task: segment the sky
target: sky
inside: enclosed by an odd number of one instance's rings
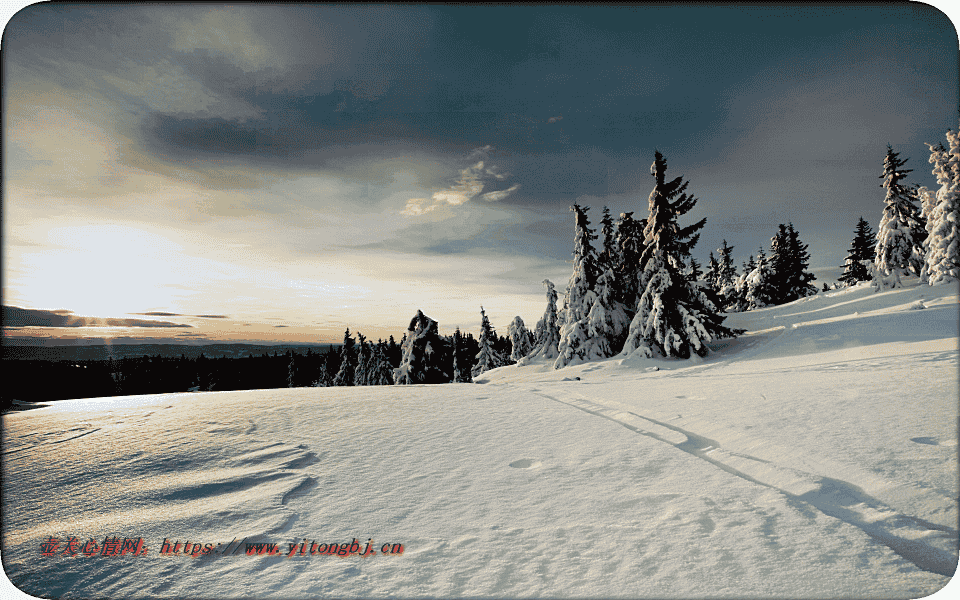
[[[950,17],[929,4],[886,3],[877,5],[527,6],[367,5],[30,5],[10,17],[3,35],[3,301],[4,311],[4,340],[86,338],[158,341],[339,342],[346,328],[372,339],[401,336],[418,309],[439,322],[441,333],[479,330],[481,305],[501,334],[518,314],[532,328],[545,309],[545,277],[563,291],[572,271],[573,203],[589,206],[591,222],[598,225],[603,206],[645,218],[655,149],[666,156],[669,177],[683,176],[699,202],[680,224],[708,218],[694,255],[701,263],[726,239],[738,264],[768,245],[779,224],[792,222],[809,248],[816,284],[836,280],[859,216],[878,225],[885,195],[879,178],[888,143],[908,161],[908,182],[936,188],[925,143],[945,142],[945,131],[958,126],[958,37]]]

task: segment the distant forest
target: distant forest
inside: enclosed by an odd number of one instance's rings
[[[112,352],[118,357],[98,358],[79,358],[77,352],[100,353],[108,351],[101,347],[3,347],[3,357],[8,373],[0,392],[4,411],[25,408],[21,404],[70,399],[198,391],[220,391],[339,385],[333,382],[341,371],[344,353],[342,344],[329,344],[299,348],[221,344],[212,346],[140,345],[135,348],[112,347]],[[392,370],[401,364],[402,347],[390,336],[389,340],[367,345],[380,347]],[[462,363],[479,352],[480,345],[471,334],[462,337],[463,352],[457,356]],[[509,355],[510,339],[497,337],[497,345]],[[130,351],[149,349],[155,353],[132,356]],[[451,353],[445,360],[453,364],[454,357]],[[219,355],[208,356],[204,351]],[[255,355],[252,349],[261,350]]]

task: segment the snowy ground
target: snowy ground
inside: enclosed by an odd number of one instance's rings
[[[46,597],[661,597],[921,598],[945,587],[957,564],[958,474],[958,292],[956,286],[920,287],[874,294],[869,287],[826,293],[791,304],[728,317],[727,324],[751,330],[738,340],[718,342],[709,358],[698,361],[612,359],[554,371],[543,365],[500,368],[473,385],[305,389],[185,394],[70,401],[3,417],[3,562],[8,578],[28,594]],[[68,535],[81,541],[142,538],[148,549],[144,556],[63,556]],[[362,550],[370,538],[377,555],[336,557],[309,551],[355,539]],[[213,552],[195,557],[159,554],[163,541],[212,545]],[[277,542],[279,554],[250,556],[231,550],[242,542]],[[41,556],[41,544],[51,537],[61,540],[57,555]],[[403,554],[383,555],[383,544],[403,544]]]

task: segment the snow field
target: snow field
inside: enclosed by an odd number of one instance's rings
[[[955,287],[914,287],[877,294],[864,286],[728,317],[726,324],[755,332],[734,340],[718,340],[708,358],[688,361],[616,358],[555,370],[544,361],[485,372],[476,384],[219,392],[68,401],[3,417],[3,557],[8,577],[25,592],[44,597],[680,597],[921,598],[945,586],[957,561],[958,294]],[[341,558],[324,556],[159,556],[163,539],[227,545],[232,540],[277,542],[283,551],[300,541],[403,543],[403,555]],[[107,535],[145,538],[148,557],[40,557],[38,548],[49,536],[103,539]]]

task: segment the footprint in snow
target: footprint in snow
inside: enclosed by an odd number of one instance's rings
[[[929,445],[940,445],[936,438],[932,437],[916,437],[909,440],[917,443]]]
[[[513,468],[524,469],[534,469],[540,467],[542,463],[533,459],[528,459],[524,458],[513,462],[508,465]]]

